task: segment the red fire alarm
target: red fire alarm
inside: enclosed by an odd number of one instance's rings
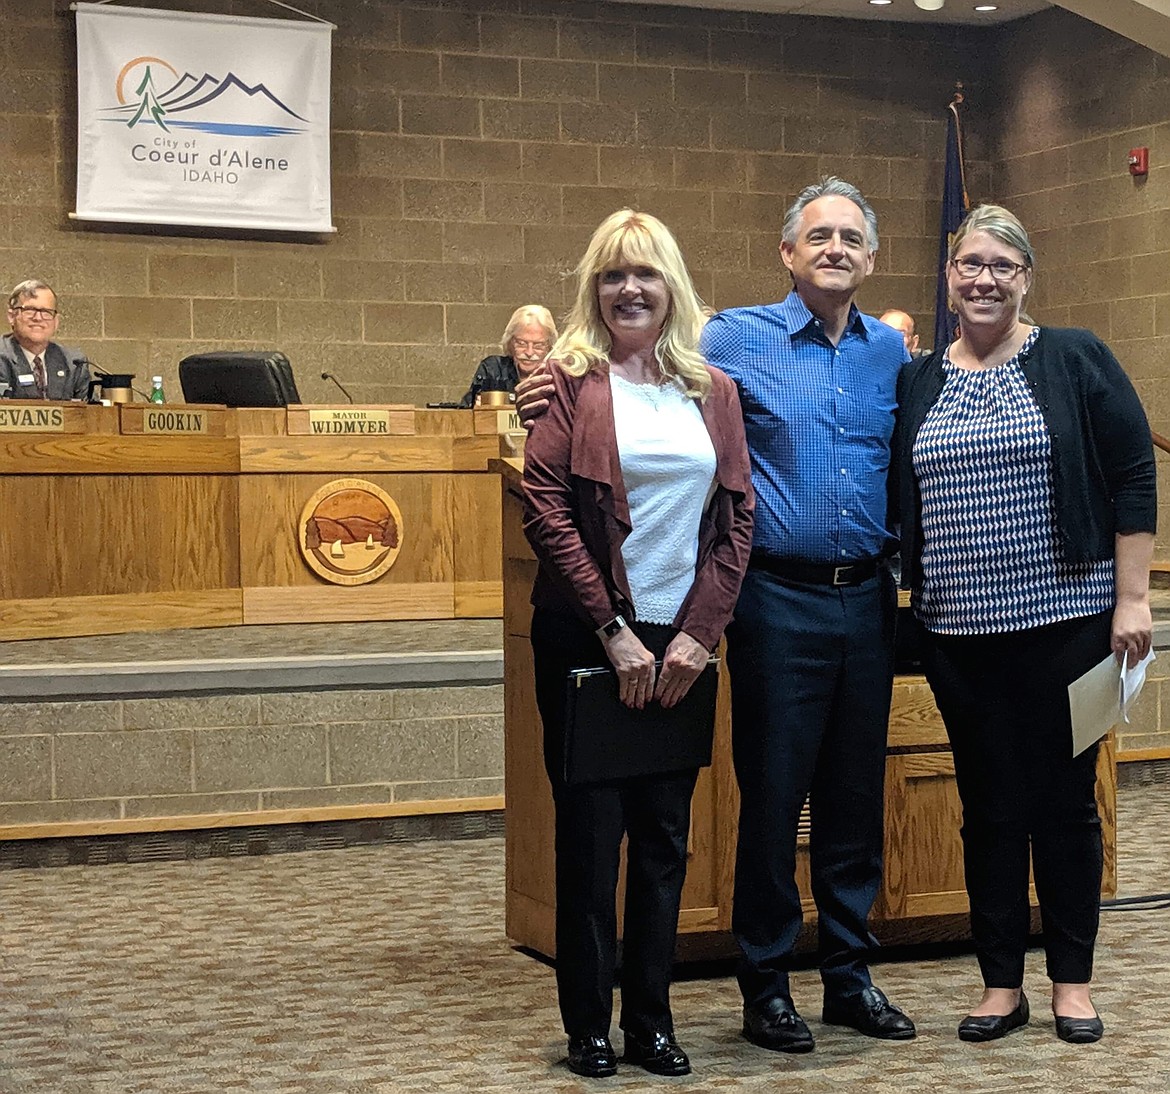
[[[1133,176],[1147,176],[1149,171],[1149,149],[1145,147],[1140,147],[1129,150],[1128,161],[1129,172]]]

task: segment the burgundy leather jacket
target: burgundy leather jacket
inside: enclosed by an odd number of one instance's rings
[[[550,361],[549,372],[556,390],[546,414],[537,420],[525,446],[525,533],[541,565],[532,592],[533,605],[566,614],[575,612],[594,630],[620,614],[632,621],[635,617],[621,547],[631,529],[629,508],[618,456],[608,365],[597,365],[581,377],[570,376]],[[717,487],[700,524],[695,579],[673,623],[710,650],[715,647],[730,620],[750,555],[754,501],[742,415],[736,385],[723,373],[709,366],[713,387],[700,409],[715,451]]]

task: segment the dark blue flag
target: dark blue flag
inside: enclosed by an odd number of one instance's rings
[[[969,207],[965,183],[958,105],[962,103],[962,95],[957,93],[947,112],[947,131],[940,231],[935,316],[934,350],[942,349],[954,339],[958,318],[947,309],[946,267],[950,238],[964,219]]]

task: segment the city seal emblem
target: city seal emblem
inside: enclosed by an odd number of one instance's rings
[[[402,515],[393,498],[378,486],[366,480],[346,478],[332,481],[314,492],[303,507],[298,524],[298,539],[301,552],[308,566],[325,581],[339,585],[362,585],[378,580],[392,567],[400,552],[402,541]]]

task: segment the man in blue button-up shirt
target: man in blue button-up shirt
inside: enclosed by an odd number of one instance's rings
[[[727,638],[732,689],[733,753],[742,798],[732,927],[743,954],[739,977],[744,1000],[744,1036],[763,1047],[796,1053],[813,1049],[813,1037],[792,1003],[788,975],[803,913],[794,874],[799,818],[806,797],[811,809],[810,853],[813,895],[816,900],[825,1021],[890,1040],[914,1037],[914,1024],[871,983],[866,956],[875,943],[867,922],[881,879],[884,762],[891,690],[896,589],[881,559],[890,551],[886,484],[897,375],[907,355],[900,333],[857,310],[853,295],[873,267],[878,244],[876,217],[856,187],[829,178],[801,192],[785,221],[780,252],[795,289],[782,303],[727,310],[712,318],[702,339],[706,357],[739,385],[757,500],[752,560]]]

